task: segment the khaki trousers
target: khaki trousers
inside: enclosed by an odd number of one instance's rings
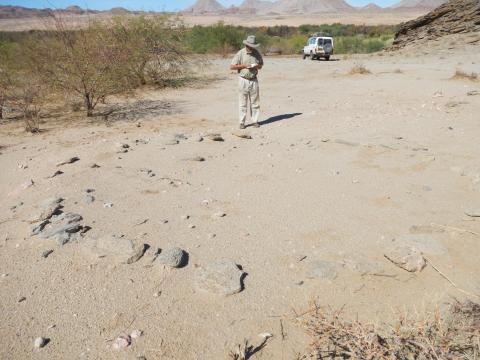
[[[246,119],[247,115],[247,110],[251,111],[250,112],[251,118],[252,123],[258,123],[260,115],[260,96],[258,80],[256,79],[252,80],[248,80],[239,76],[239,120],[240,124],[245,124]],[[251,107],[248,109],[248,105]]]

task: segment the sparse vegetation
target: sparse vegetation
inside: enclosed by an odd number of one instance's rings
[[[377,326],[371,323],[364,323],[358,320],[348,321],[343,318],[341,312],[326,312],[316,306],[309,314],[308,319],[302,322],[312,338],[312,352],[307,356],[300,357],[303,359],[365,359],[384,360],[397,359],[401,360],[414,359],[436,360],[441,359],[476,359],[480,353],[480,305],[470,302],[456,302],[443,314],[437,309],[430,313],[414,317],[403,314],[393,326]]]
[[[93,116],[95,108],[109,96],[114,94],[125,93],[147,83],[164,86],[177,81],[187,73],[187,61],[182,43],[183,28],[166,17],[118,17],[109,22],[90,22],[87,27],[75,30],[69,30],[61,16],[49,19],[53,22],[53,30],[22,33],[9,36],[3,33],[0,37],[0,116],[4,115],[3,111],[6,105],[14,112],[21,113],[26,123],[27,131],[38,131],[40,110],[46,97],[52,94],[60,94],[78,107],[78,99],[82,102],[87,116]]]
[[[478,74],[474,72],[469,73],[459,69],[458,68],[452,78],[453,79],[460,80],[464,80],[477,81],[479,78]]]

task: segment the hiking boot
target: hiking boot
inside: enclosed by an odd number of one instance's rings
[[[255,123],[253,123],[252,126],[256,128],[259,128],[260,126],[261,125],[257,122]]]
[[[246,128],[244,124],[240,124],[239,127],[241,129],[245,129]]]

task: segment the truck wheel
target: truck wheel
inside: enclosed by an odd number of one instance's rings
[[[316,58],[311,51],[310,56],[310,60],[312,60],[312,61],[316,59]]]
[[[303,57],[302,55],[303,60],[305,60],[307,56],[307,54],[303,53]]]
[[[328,61],[330,60],[330,55],[326,55],[328,56],[325,56],[325,60]]]

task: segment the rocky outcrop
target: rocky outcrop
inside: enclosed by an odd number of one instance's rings
[[[391,49],[394,50],[402,48],[408,45],[423,41],[433,40],[446,35],[462,33],[476,32],[480,32],[480,4],[479,0],[451,0],[425,15],[414,20],[402,24],[396,35]]]
[[[401,0],[400,2],[392,6],[393,9],[404,10],[415,9],[419,10],[424,9],[432,10],[445,3],[448,0]]]

